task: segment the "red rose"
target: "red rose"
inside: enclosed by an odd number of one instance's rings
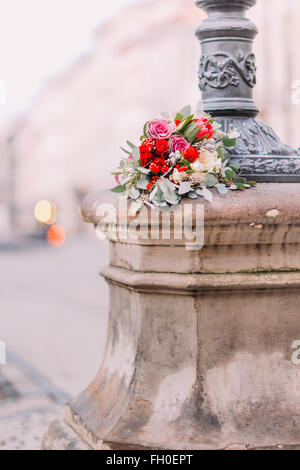
[[[164,159],[160,157],[156,157],[155,159],[154,157],[154,163],[158,165],[160,168],[165,165],[165,161]]]
[[[196,148],[192,146],[189,146],[183,153],[183,157],[191,163],[192,163],[197,159],[199,158],[199,154]]]
[[[156,149],[157,153],[161,155],[165,154],[168,150],[168,145],[169,147],[168,141],[165,139],[157,139],[156,142]]]
[[[152,150],[154,146],[154,140],[150,138],[146,139],[144,139],[142,143],[142,145],[146,147],[150,150]]]
[[[139,148],[140,154],[140,159],[143,167],[144,166],[152,159],[152,154],[148,147],[143,145],[142,144]]]

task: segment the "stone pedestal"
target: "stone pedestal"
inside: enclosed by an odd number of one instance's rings
[[[224,197],[216,195],[213,205],[200,199],[183,201],[192,205],[194,212],[199,204],[205,204],[205,239],[203,250],[188,251],[180,240],[161,240],[110,241],[110,265],[100,271],[110,285],[110,317],[105,357],[97,377],[82,394],[65,407],[65,424],[57,422],[51,425],[44,442],[45,448],[69,448],[73,446],[97,449],[195,449],[268,448],[300,445],[300,368],[297,351],[300,334],[300,185],[269,183],[248,191],[231,193]],[[96,224],[100,221],[96,213],[98,203],[104,200],[100,193],[88,197],[82,207],[84,220]]]

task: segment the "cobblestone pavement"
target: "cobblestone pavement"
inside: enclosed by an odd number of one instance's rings
[[[0,251],[0,339],[7,344],[7,364],[0,367],[0,450],[15,450],[40,449],[42,437],[50,422],[61,415],[64,403],[71,397],[86,387],[97,371],[104,351],[107,323],[108,301],[108,289],[104,282],[97,274],[100,267],[108,262],[108,245],[92,237],[71,240],[64,247],[55,249],[46,245],[39,245],[20,250]]]

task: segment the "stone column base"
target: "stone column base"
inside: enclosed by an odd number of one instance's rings
[[[110,287],[110,316],[105,357],[99,372],[91,385],[65,408],[65,419],[68,425],[56,422],[51,425],[44,442],[44,448],[115,450],[142,450],[296,449],[300,446],[300,184],[262,184],[256,189],[243,192],[233,192],[226,197],[216,196],[213,204],[204,203],[205,221],[204,246],[202,250],[188,251],[180,240],[112,239],[110,266],[101,270]],[[100,194],[86,200],[83,211],[85,219],[97,224],[96,205],[102,201]],[[182,201],[191,205],[194,211],[203,200]]]

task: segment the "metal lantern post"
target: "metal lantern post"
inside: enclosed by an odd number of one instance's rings
[[[207,17],[197,29],[196,34],[200,41],[202,49],[199,72],[199,85],[203,98],[204,109],[218,119],[225,131],[233,127],[239,131],[240,137],[236,146],[231,152],[238,159],[242,161],[242,175],[261,182],[300,182],[300,152],[282,143],[273,130],[265,124],[255,120],[258,110],[253,100],[253,89],[256,84],[256,71],[255,56],[252,48],[254,39],[258,31],[255,25],[245,17],[246,10],[255,5],[257,0],[196,0],[196,5],[207,12]]]

